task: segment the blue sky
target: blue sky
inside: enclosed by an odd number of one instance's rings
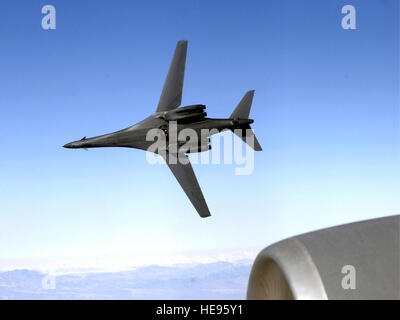
[[[165,256],[211,255],[216,253],[251,250],[255,252],[274,242],[293,235],[343,223],[399,213],[399,137],[399,8],[398,1],[152,1],[29,1],[7,0],[0,3],[0,104],[1,112],[0,143],[0,267],[37,263],[49,260],[115,257],[130,257],[133,263]],[[255,172],[248,176],[235,176],[233,165],[198,165],[194,168],[212,214],[212,218],[200,219],[166,166],[149,166],[144,152],[129,149],[67,150],[62,145],[73,140],[115,131],[133,124],[154,112],[176,41],[182,39],[190,40],[182,105],[204,103],[210,117],[228,117],[246,91],[255,88],[252,113],[255,131],[264,151],[255,155]],[[46,31],[41,28],[41,7],[47,4],[55,5],[58,29]],[[347,4],[355,5],[357,15],[357,30],[343,30],[341,8]]]

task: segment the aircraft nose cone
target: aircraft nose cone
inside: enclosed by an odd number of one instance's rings
[[[73,147],[72,143],[68,143],[63,146],[65,148],[73,148]]]

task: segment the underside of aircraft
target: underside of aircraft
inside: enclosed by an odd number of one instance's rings
[[[219,132],[223,130],[229,129],[256,151],[263,150],[249,125],[254,122],[249,116],[254,94],[254,89],[247,92],[229,118],[223,119],[206,118],[205,106],[201,104],[186,106],[179,108],[181,104],[185,70],[188,41],[180,39],[177,43],[175,50],[155,113],[142,121],[128,128],[111,133],[91,138],[86,138],[66,144],[64,148],[83,149],[105,147],[126,147],[140,149],[148,151],[153,142],[147,140],[148,130],[158,129],[165,133],[168,138],[172,121],[176,125],[178,130],[191,129],[198,133],[203,129],[208,129],[210,133],[205,143],[197,144],[190,147],[190,152],[202,152],[211,149],[209,137],[213,134],[211,130],[215,129]],[[211,215],[208,207],[187,155],[188,151],[181,151],[182,144],[173,144],[169,143],[165,149],[154,151],[162,156],[200,216],[207,217]]]

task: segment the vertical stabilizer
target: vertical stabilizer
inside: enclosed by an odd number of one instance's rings
[[[254,94],[254,90],[252,90],[247,92],[238,105],[230,117],[232,119],[248,119],[249,117],[251,107],[253,99]]]
[[[249,115],[254,95],[254,90],[252,90],[247,92],[233,112],[229,118],[237,121],[249,119]],[[237,129],[233,130],[234,133],[256,151],[263,151],[254,133],[249,124],[246,124],[239,127],[240,131],[238,133]],[[247,136],[250,139],[246,139]]]

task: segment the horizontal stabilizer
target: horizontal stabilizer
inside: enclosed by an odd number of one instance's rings
[[[262,151],[262,148],[257,139],[253,131],[250,126],[247,126],[241,129],[235,129],[233,132],[241,139],[246,143],[252,148],[256,151]],[[241,130],[241,134],[242,135],[237,134],[240,133],[236,130]]]

